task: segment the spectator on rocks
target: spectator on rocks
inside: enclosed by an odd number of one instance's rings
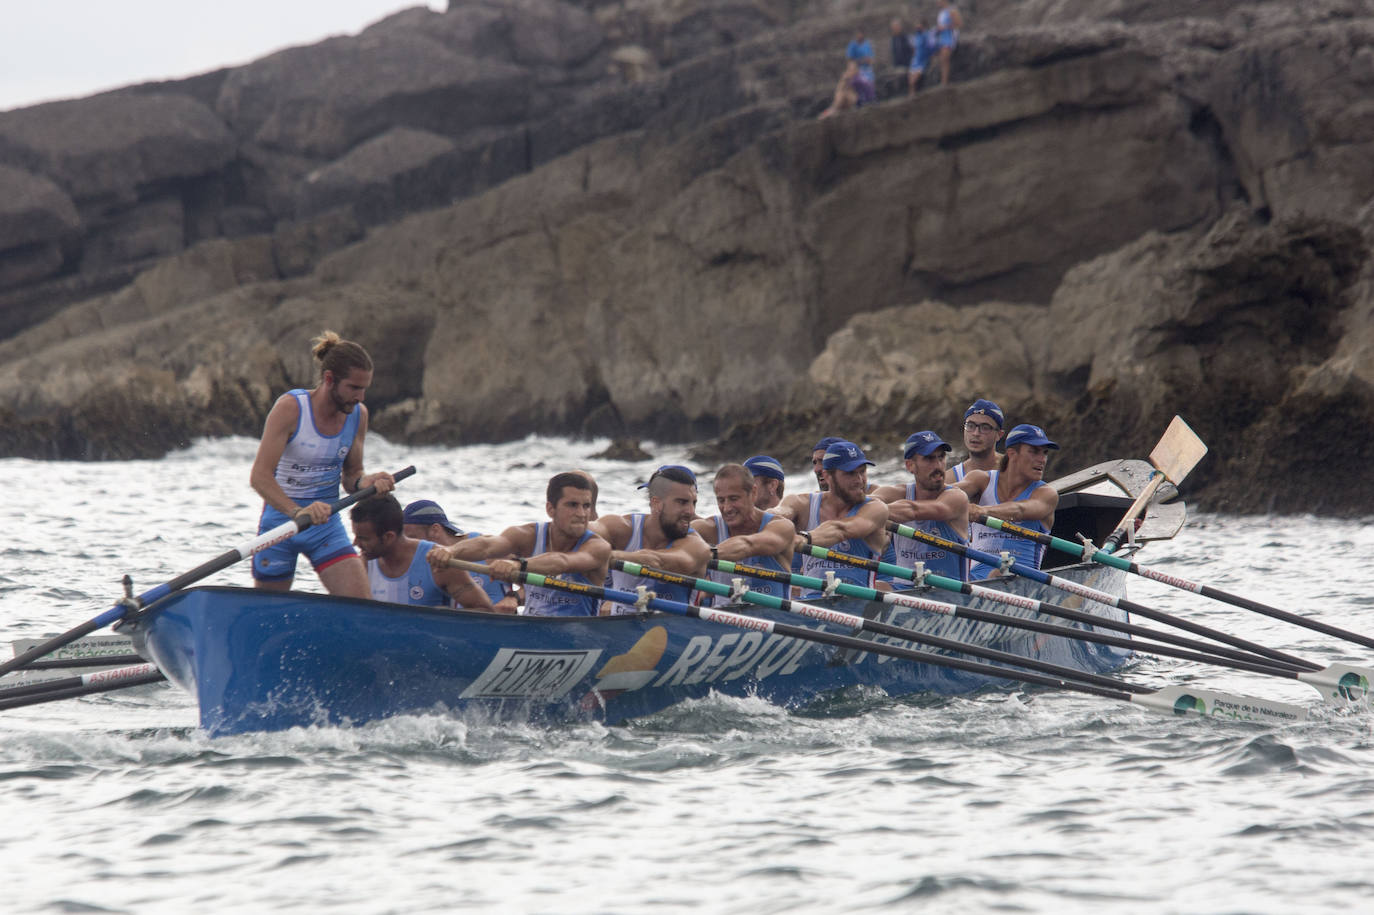
[[[949,0],[939,0],[939,9],[936,22],[936,45],[938,49],[938,60],[941,74],[940,85],[946,85],[949,80],[952,52],[957,45],[959,31],[963,26],[962,16]]]
[[[922,77],[935,50],[936,35],[934,31],[926,28],[924,22],[918,20],[914,31],[910,37],[912,48],[912,55],[907,77],[908,97],[914,97]]]
[[[859,107],[872,102],[876,95],[872,81],[863,79],[858,63],[852,59],[847,61],[844,73],[837,84],[831,105],[818,116],[822,119],[827,118],[847,109]]]
[[[908,35],[901,20],[894,17],[890,23],[891,36],[890,43],[893,67],[900,73],[907,72],[912,64],[913,50],[912,36]]]

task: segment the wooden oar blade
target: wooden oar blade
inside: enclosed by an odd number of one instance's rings
[[[1151,463],[1172,483],[1178,484],[1185,478],[1207,453],[1207,446],[1179,415],[1175,415],[1162,437],[1150,454]]]

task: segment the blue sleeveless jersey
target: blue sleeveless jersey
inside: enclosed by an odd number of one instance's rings
[[[737,576],[711,569],[707,574],[711,580],[730,586],[734,577],[741,577],[750,591],[782,598],[789,597],[790,586],[786,583],[765,580],[744,575]],[[739,562],[746,565],[779,572],[788,572],[791,568],[784,568],[774,555],[750,557]],[[717,544],[729,538],[730,534],[723,518],[718,515],[714,517],[717,535]],[[730,603],[729,597],[717,595],[710,599],[709,606],[724,606]],[[757,530],[762,531],[776,516],[768,512],[764,512]]]
[[[308,390],[294,389],[287,393],[297,401],[299,415],[296,428],[287,442],[274,474],[276,480],[286,494],[302,506],[318,501],[333,501],[338,499],[343,465],[353,445],[362,412],[358,407],[347,414],[340,432],[332,436],[322,435],[315,426]]]
[[[884,553],[883,561],[914,570],[916,562],[924,562],[926,571],[965,582],[969,575],[969,563],[966,557],[945,550],[898,534],[892,534]],[[968,541],[946,521],[927,520],[906,522],[906,526],[964,546],[968,546]],[[898,586],[910,587],[913,583],[908,579],[882,575],[879,580],[889,581]],[[914,502],[916,484],[912,482],[907,484],[906,499]]]
[[[410,565],[402,575],[395,577],[388,576],[381,570],[379,560],[369,560],[366,564],[371,596],[374,600],[425,606],[449,607],[451,602],[449,595],[436,583],[426,557],[430,550],[435,544],[429,541],[421,540]]]
[[[595,616],[599,615],[600,599],[591,596],[575,594],[551,588],[526,585],[525,615],[534,616]],[[535,545],[530,558],[548,552],[548,522],[537,523]],[[566,573],[556,577],[584,584],[593,584],[581,573]],[[588,529],[578,541],[571,552],[577,552],[594,534]]]
[[[655,594],[658,598],[681,602],[689,602],[693,591],[691,587],[669,583],[643,576],[636,576],[614,569],[610,573],[611,588],[634,593],[639,585],[643,585]],[[631,514],[632,535],[623,552],[633,552],[643,549],[643,526],[649,516],[642,513]],[[634,608],[619,604],[614,604],[614,611],[617,615],[635,612]],[[668,549],[679,541],[675,541],[668,543]]]
[[[512,592],[511,584],[495,579],[483,574],[469,572],[471,577],[478,587],[484,591],[493,605],[493,606]],[[482,536],[479,532],[464,532],[463,537],[470,539]]]
[[[1018,565],[1039,568],[1046,549],[1044,545],[1009,533],[1001,532],[975,522],[971,526],[970,547],[996,555],[1003,551],[1007,551]],[[1000,471],[990,471],[988,484],[979,500],[979,505],[994,505],[998,503],[997,488]],[[970,570],[970,580],[986,579],[996,568],[983,563],[975,563]],[[1037,489],[1048,484],[1041,481],[1034,481],[1014,497],[1011,501],[1024,501]],[[1018,526],[1048,534],[1050,529],[1041,521],[1020,521]]]
[[[837,580],[864,587],[872,587],[875,581],[874,572],[834,560],[828,560],[810,556],[803,556],[801,574],[824,579],[826,571],[834,571]],[[864,559],[881,559],[880,555],[873,550],[863,538],[849,538],[830,547],[832,551]],[[807,527],[808,532],[819,525],[819,509],[824,493],[813,493],[810,498]],[[844,517],[850,517],[857,513],[861,507],[870,500],[866,497],[864,502],[852,506]],[[823,593],[818,591],[803,592],[803,597],[813,597]]]

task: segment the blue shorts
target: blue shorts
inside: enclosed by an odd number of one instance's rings
[[[254,555],[252,561],[252,578],[264,581],[288,581],[294,578],[297,556],[305,554],[317,572],[339,561],[356,555],[350,538],[345,530],[341,516],[335,513],[324,525],[315,525]],[[259,533],[264,533],[291,520],[272,507],[265,506],[260,520]]]

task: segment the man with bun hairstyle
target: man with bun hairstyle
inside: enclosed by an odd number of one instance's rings
[[[338,500],[340,488],[349,493],[374,485],[380,495],[395,488],[389,472],[365,473],[363,460],[368,414],[362,400],[374,374],[372,360],[363,347],[327,330],[313,341],[312,353],[320,365],[319,381],[312,390],[294,389],[280,396],[269,412],[250,476],[251,487],[264,499],[259,534],[300,516],[309,516],[311,527],[254,555],[252,567],[255,588],[284,591],[292,586],[298,555],[307,555],[328,593],[365,598],[370,595],[367,574],[338,515],[331,515],[329,503]]]

